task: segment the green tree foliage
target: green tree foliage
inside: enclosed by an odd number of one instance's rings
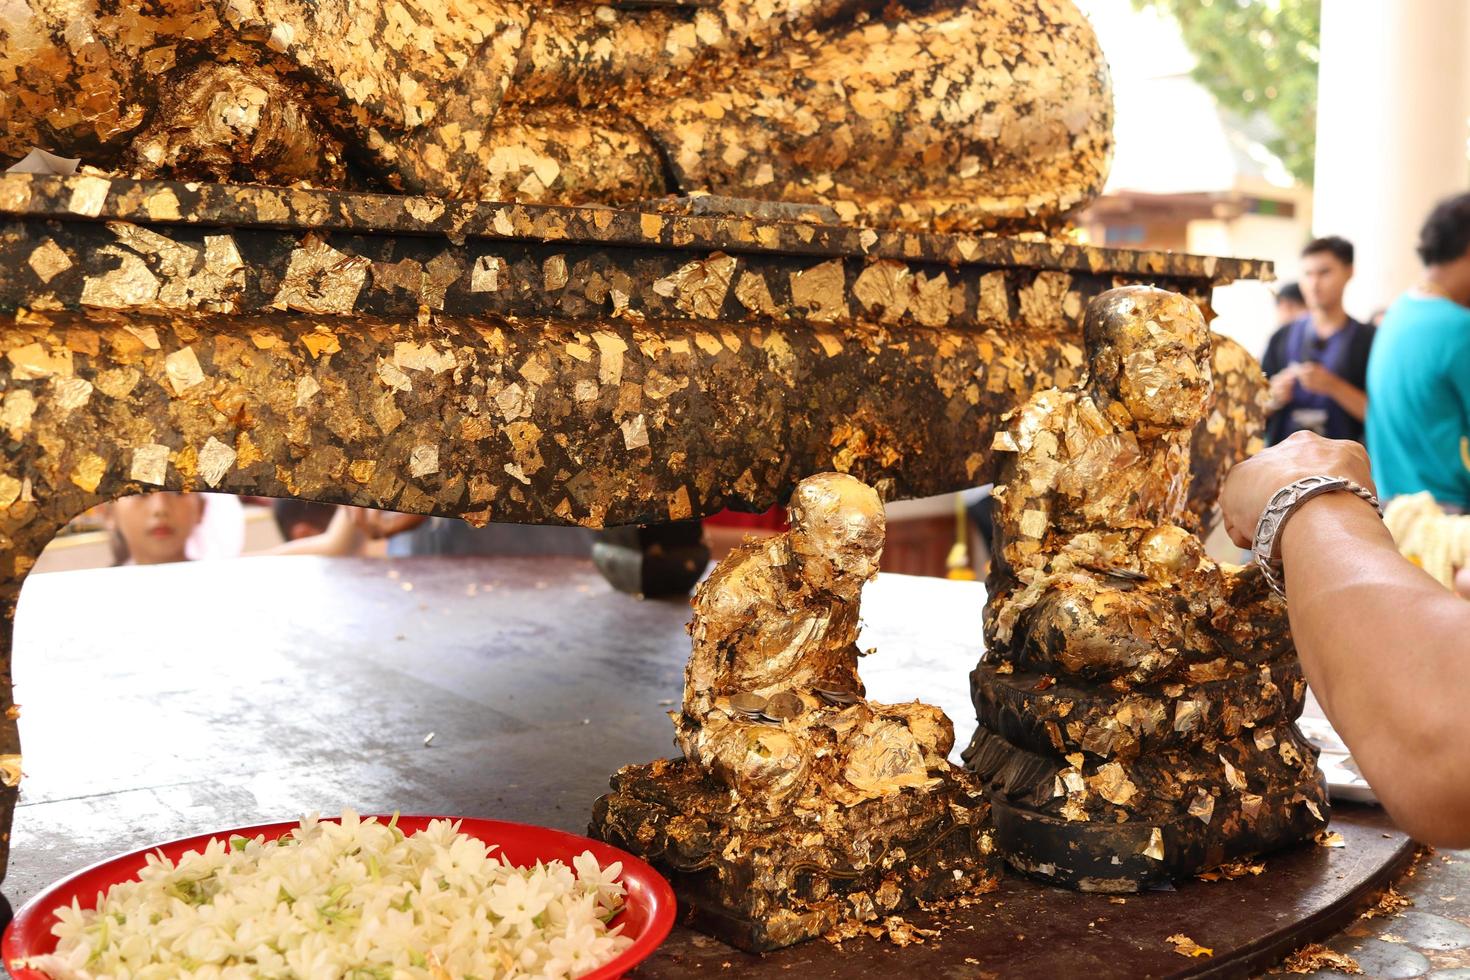
[[[1276,132],[1264,142],[1299,180],[1310,184],[1313,178],[1320,15],[1320,0],[1132,0],[1137,10],[1152,8],[1172,16],[1180,25],[1185,43],[1199,61],[1192,75],[1226,108],[1247,117],[1264,116]]]

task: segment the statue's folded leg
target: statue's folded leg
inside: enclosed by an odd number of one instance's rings
[[[1025,616],[1017,632],[1023,638],[1017,648],[1017,664],[1030,669],[1067,674],[1101,682],[1121,677],[1134,684],[1150,683],[1167,676],[1180,660],[1179,638],[1184,635],[1183,625],[1171,599],[1161,595],[1137,590],[1103,588],[1083,591],[1071,588],[1058,588],[1046,593]]]

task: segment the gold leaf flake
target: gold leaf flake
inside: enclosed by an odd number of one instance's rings
[[[435,374],[452,369],[457,365],[453,351],[440,351],[432,343],[417,344],[399,341],[394,345],[394,364],[402,370],[423,370]]]
[[[95,383],[96,389],[109,397],[117,399],[125,398],[133,389],[141,379],[141,374],[133,368],[118,368],[101,372],[96,376]]]
[[[1161,861],[1165,859],[1164,839],[1160,828],[1153,826],[1148,844],[1139,852],[1152,859]]]
[[[877,315],[881,321],[897,323],[908,309],[913,296],[913,283],[908,266],[899,262],[885,259],[868,265],[857,278],[853,287],[853,294],[868,313]]]
[[[367,484],[371,482],[376,471],[376,460],[355,460],[350,464],[348,469],[351,479],[360,484]]]
[[[1313,800],[1303,800],[1304,804],[1308,810],[1312,813],[1315,818],[1320,821],[1324,819],[1321,810]]]
[[[765,277],[757,272],[746,270],[741,275],[735,287],[736,299],[748,310],[761,316],[775,316],[781,312],[771,295]]]
[[[1088,788],[1107,801],[1119,806],[1125,805],[1137,793],[1137,787],[1128,779],[1122,766],[1114,761],[1097,768],[1093,776],[1086,780]]]
[[[550,291],[560,290],[565,286],[569,278],[567,262],[565,255],[557,254],[546,259],[543,264],[543,283],[545,290]]]
[[[412,381],[407,375],[391,362],[380,358],[378,362],[376,375],[388,388],[399,391],[412,391]]]
[[[439,449],[437,445],[429,444],[421,444],[413,447],[410,455],[409,466],[410,475],[416,478],[431,475],[438,472],[439,466]]]
[[[1323,830],[1318,832],[1314,837],[1315,842],[1320,846],[1327,848],[1343,848],[1347,845],[1343,836],[1340,832]]]
[[[314,329],[301,337],[301,341],[311,355],[313,359],[339,352],[341,349],[339,340],[336,334],[324,326],[319,325]]]
[[[653,291],[660,295],[673,297],[677,307],[690,315],[704,319],[719,319],[738,261],[733,257],[716,251],[706,259],[693,261],[681,267],[669,276],[654,282]]]
[[[790,284],[793,303],[799,307],[804,307],[809,318],[817,321],[828,322],[849,317],[849,312],[845,292],[845,275],[842,260],[834,259],[808,269],[790,273]]]
[[[89,493],[95,493],[106,471],[106,461],[100,456],[94,453],[90,453],[83,456],[70,477],[72,483]]]
[[[145,444],[134,448],[130,472],[130,479],[156,486],[165,486],[170,451],[167,446],[159,444]]]
[[[29,431],[37,403],[30,389],[19,388],[6,392],[0,412],[0,421],[7,429],[12,439],[20,439]]]
[[[1272,731],[1265,729],[1258,729],[1254,732],[1253,739],[1257,750],[1263,752],[1277,745],[1275,736]]]
[[[630,450],[648,446],[649,439],[644,415],[638,414],[623,421],[620,427],[622,431],[626,448]]]
[[[180,220],[179,202],[173,191],[168,188],[164,188],[145,197],[143,204],[151,220]]]
[[[524,390],[517,383],[511,383],[504,388],[494,397],[504,419],[508,422],[530,415],[531,406]]]
[[[486,292],[497,292],[501,287],[501,277],[504,270],[504,262],[501,258],[494,256],[481,256],[476,261],[471,274],[470,290],[475,293]]]
[[[392,391],[385,391],[380,397],[373,402],[373,410],[374,420],[383,434],[388,435],[404,420],[405,415],[397,405]]]
[[[0,474],[0,509],[7,509],[19,499],[23,488],[21,481],[7,474]]]
[[[50,401],[53,408],[61,417],[65,417],[88,402],[94,389],[92,383],[83,379],[74,377],[70,378],[52,378]]]
[[[84,279],[80,301],[83,305],[114,309],[152,305],[158,297],[160,282],[140,256],[117,246],[109,245],[97,249],[97,255],[115,257],[120,261],[117,267],[97,276],[89,276]]]
[[[950,293],[947,275],[941,272],[931,278],[920,273],[915,279],[915,295],[912,305],[914,318],[924,326],[937,327],[945,325],[950,319]]]
[[[74,213],[90,217],[96,217],[100,214],[110,189],[110,181],[104,178],[90,175],[75,178],[72,183],[73,190],[68,203],[68,210]]]
[[[692,506],[687,486],[682,485],[670,496],[668,507],[669,519],[676,521],[689,519],[692,514]]]
[[[216,488],[234,464],[238,454],[233,447],[211,436],[198,454],[198,472],[208,486]]]
[[[133,324],[124,324],[123,329],[142,343],[146,349],[155,350],[161,349],[161,344],[158,337],[156,328],[149,326],[144,327]]]
[[[1176,953],[1188,957],[1213,957],[1213,949],[1201,946],[1184,934],[1170,935],[1166,941],[1172,944]]]
[[[315,235],[308,235],[299,247],[292,251],[284,278],[271,304],[272,308],[315,314],[345,314],[353,311],[359,294],[366,280],[371,261],[361,256],[349,256],[333,248]]]
[[[1242,816],[1245,820],[1250,821],[1254,819],[1259,813],[1262,807],[1264,800],[1260,795],[1254,794],[1246,793],[1241,795],[1241,810]]]
[[[304,408],[313,396],[320,391],[320,386],[315,377],[309,374],[304,374],[297,380],[294,404],[296,408]]]
[[[1006,274],[1000,270],[983,275],[980,280],[977,314],[981,322],[989,326],[1010,325],[1010,316]]]
[[[12,364],[12,378],[17,381],[40,379],[54,376],[69,377],[73,375],[73,363],[71,351],[61,347],[53,354],[39,343],[33,343],[7,351],[7,358]]]
[[[1227,782],[1233,789],[1244,792],[1248,787],[1246,777],[1235,768],[1224,756],[1220,756],[1220,761],[1223,766]]]
[[[187,346],[165,357],[165,373],[176,396],[180,396],[206,379],[192,346]]]
[[[48,284],[54,277],[72,266],[72,262],[61,248],[52,240],[48,238],[32,252],[28,259],[28,263],[41,281]]]
[[[1210,824],[1215,807],[1215,798],[1203,789],[1198,789],[1194,798],[1189,805],[1188,813],[1197,818],[1207,826]]]
[[[1332,971],[1353,975],[1360,975],[1364,972],[1358,962],[1349,955],[1332,950],[1320,944],[1313,943],[1303,947],[1290,955],[1281,966],[1286,972],[1294,974],[1309,974],[1321,971]]]
[[[0,783],[9,788],[13,788],[19,785],[23,775],[21,770],[22,758],[21,754],[2,754],[0,758]]]
[[[265,458],[263,454],[246,431],[240,431],[236,438],[236,450],[237,454],[236,467],[242,471]]]
[[[599,369],[599,383],[615,385],[620,384],[622,375],[624,353],[629,349],[626,343],[620,336],[604,331],[593,332],[592,337],[600,352]]]

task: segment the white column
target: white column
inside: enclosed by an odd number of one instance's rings
[[[1353,241],[1356,249],[1356,274],[1345,301],[1349,312],[1363,319],[1417,281],[1421,268],[1414,250],[1419,227],[1435,201],[1470,188],[1467,141],[1470,137],[1470,3],[1465,0],[1323,0],[1313,227],[1316,235],[1339,234]]]

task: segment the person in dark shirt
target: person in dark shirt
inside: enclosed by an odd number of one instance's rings
[[[1287,282],[1280,286],[1276,293],[1277,327],[1282,327],[1306,315],[1308,310],[1300,288],[1296,282]]]
[[[1342,305],[1343,292],[1353,273],[1354,249],[1349,241],[1335,236],[1313,240],[1302,252],[1300,288],[1308,308],[1307,314],[1276,330],[1268,345],[1261,365],[1270,382],[1266,443],[1277,444],[1293,432],[1307,430],[1332,439],[1363,440],[1367,408],[1366,383],[1367,366],[1375,329],[1348,316]]]

